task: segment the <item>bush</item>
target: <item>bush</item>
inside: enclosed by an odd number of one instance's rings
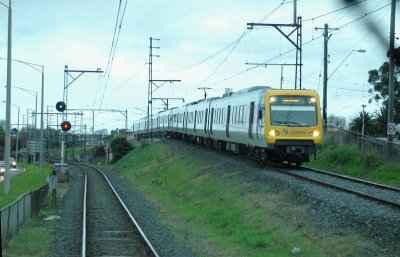
[[[128,142],[126,137],[116,137],[112,139],[110,146],[112,148],[113,154],[113,163],[117,162],[119,160],[132,150],[133,150],[133,146]]]
[[[366,168],[370,168],[377,167],[383,164],[383,162],[382,158],[379,158],[376,154],[372,153],[367,153],[363,154],[363,166]]]
[[[352,148],[348,147],[344,147],[340,145],[335,144],[331,144],[330,146],[325,149],[324,150],[324,158],[326,162],[331,163],[335,163],[340,165],[344,165],[349,164],[355,159],[357,154],[355,152]]]
[[[100,156],[104,156],[106,155],[105,150],[103,146],[96,146],[93,151],[94,151],[94,156],[96,157]]]

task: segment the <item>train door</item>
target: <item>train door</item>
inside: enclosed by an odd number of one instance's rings
[[[184,112],[183,121],[183,129],[186,133],[187,129],[188,117],[188,112]]]
[[[207,134],[207,130],[208,118],[208,107],[205,111],[205,115],[204,130],[205,134]]]
[[[214,112],[214,108],[211,109],[210,120],[210,134],[213,134],[213,120]]]
[[[253,139],[253,130],[254,116],[255,102],[251,102],[250,105],[250,109],[249,122],[248,135],[250,139]]]
[[[193,123],[194,121],[193,129],[194,127],[194,132],[196,132],[197,117],[197,110],[195,110],[194,118]]]
[[[263,136],[264,123],[265,107],[262,103],[261,100],[258,107],[257,124],[256,132],[257,134],[257,139],[260,141],[264,141]]]
[[[231,105],[228,105],[227,109],[227,113],[226,126],[226,136],[229,137],[229,133],[230,119]]]

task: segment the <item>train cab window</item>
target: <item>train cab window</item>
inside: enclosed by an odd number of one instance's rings
[[[270,101],[271,125],[282,126],[313,126],[317,125],[317,107],[315,101],[311,101],[312,97],[308,96],[275,96],[272,103]]]

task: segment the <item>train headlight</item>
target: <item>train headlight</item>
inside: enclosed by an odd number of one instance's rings
[[[275,136],[275,130],[270,130],[269,133],[270,136]]]
[[[271,98],[270,96],[270,103],[272,103],[276,102],[277,98],[276,100],[276,97],[272,96]]]
[[[315,103],[316,102],[316,98],[315,97],[311,97],[310,100],[311,103]]]
[[[320,134],[318,130],[314,130],[316,131],[313,131],[312,136],[314,137],[318,137]]]

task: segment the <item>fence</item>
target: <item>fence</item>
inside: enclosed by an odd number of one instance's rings
[[[28,192],[19,197],[16,201],[1,209],[1,242],[2,246],[18,232],[20,227],[25,223],[31,219],[32,215],[37,215],[40,209],[43,205],[47,203],[49,188],[53,183],[49,183],[37,190]],[[53,178],[49,181],[54,181]]]
[[[340,129],[333,130],[328,130],[325,136],[330,139],[338,143],[342,144],[353,145],[357,145],[361,149],[369,148],[373,149],[388,161],[393,162],[400,162],[400,141],[396,139],[394,142],[388,142],[386,138],[378,138],[366,136],[363,137],[361,134],[353,132],[348,130]]]

